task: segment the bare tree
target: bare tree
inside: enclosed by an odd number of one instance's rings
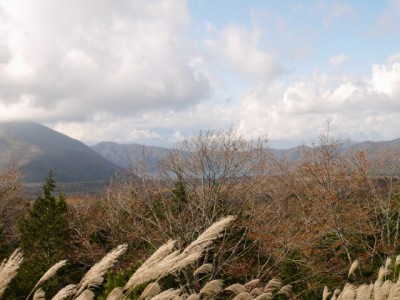
[[[0,229],[2,238],[7,245],[11,245],[18,240],[18,232],[16,226],[17,221],[23,211],[21,184],[21,176],[20,172],[12,162],[6,170],[0,171]]]

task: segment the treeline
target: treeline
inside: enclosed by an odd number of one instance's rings
[[[63,196],[57,196],[55,183],[50,173],[41,195],[34,201],[22,201],[19,185],[19,172],[13,166],[0,174],[0,237],[2,258],[6,258],[19,246],[24,252],[25,259],[16,277],[6,291],[6,299],[25,299],[35,284],[47,269],[61,259],[69,259],[66,268],[45,284],[46,295],[51,296],[64,285],[78,281],[92,265],[117,245],[128,243],[128,250],[102,287],[93,288],[99,299],[104,299],[118,281],[121,285],[159,246],[171,239],[178,239],[178,249],[186,247],[211,225],[225,216],[236,215],[236,220],[203,256],[186,271],[176,272],[159,281],[163,288],[180,287],[188,294],[200,288],[201,283],[188,280],[188,275],[205,263],[213,266],[207,275],[207,281],[222,279],[224,284],[245,283],[255,278],[266,284],[274,277],[293,287],[291,297],[298,299],[320,299],[325,285],[332,288],[343,286],[348,281],[354,284],[372,281],[385,259],[400,253],[400,205],[398,177],[400,172],[400,151],[395,149],[382,149],[371,158],[367,152],[343,152],[340,142],[327,134],[321,135],[311,148],[304,148],[300,159],[296,162],[274,156],[263,139],[248,141],[236,129],[202,132],[185,140],[162,163],[157,177],[146,174],[146,158],[135,164],[130,173],[115,177],[102,197],[65,200]],[[360,268],[348,278],[349,267],[356,259],[360,264]],[[275,294],[276,300],[283,295]]]

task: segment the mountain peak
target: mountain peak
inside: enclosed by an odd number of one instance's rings
[[[0,169],[5,167],[13,160],[22,171],[24,182],[42,182],[50,169],[54,170],[56,180],[60,182],[91,181],[107,180],[120,168],[101,156],[84,144],[63,134],[37,123],[26,121],[20,122],[4,122],[0,123]]]

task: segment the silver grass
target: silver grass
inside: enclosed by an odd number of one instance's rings
[[[386,299],[389,294],[391,289],[394,285],[394,283],[392,281],[388,280],[386,280],[383,284],[381,288],[381,295],[384,297],[381,299]]]
[[[388,269],[390,269],[390,267],[392,263],[392,259],[389,257],[387,257],[385,264],[385,268]]]
[[[175,257],[170,258],[168,257],[161,261],[156,265],[150,268],[142,268],[137,270],[131,277],[125,286],[123,291],[128,291],[145,282],[155,279],[163,277],[173,272],[185,267],[190,264],[196,261],[201,257],[201,253],[193,253],[179,259]]]
[[[231,285],[224,289],[227,291],[229,291],[235,294],[236,295],[246,291],[245,287],[244,286],[244,285],[237,283]]]
[[[173,242],[168,248],[165,244],[167,250],[166,253],[162,259],[157,259],[152,256],[150,262],[146,261],[130,278],[124,288],[124,292],[131,290],[140,284],[154,279],[161,278],[171,273],[183,268],[199,259],[203,253],[214,240],[219,237],[222,232],[236,217],[228,216],[212,225],[194,241],[180,253],[177,251],[170,253],[168,251],[172,251]]]
[[[256,297],[262,294],[262,290],[259,288],[255,288],[251,290],[250,293],[253,297]]]
[[[66,265],[67,261],[68,260],[61,260],[55,264],[48,270],[43,275],[36,284],[34,288],[34,289],[42,284],[49,279],[54,276],[59,269]]]
[[[188,295],[190,296],[186,299],[189,300],[196,300],[201,299],[200,296],[201,295],[195,294],[191,294],[193,295]]]
[[[142,265],[141,268],[145,268],[154,264],[160,261],[169,255],[173,250],[176,243],[176,241],[174,240],[169,240],[155,251]]]
[[[77,288],[77,295],[80,295],[87,287],[95,285],[100,282],[99,277],[103,277],[106,271],[112,267],[116,262],[120,255],[126,252],[127,248],[127,244],[123,244],[118,246],[114,249],[108,253],[87,272],[82,279]]]
[[[234,297],[233,300],[250,300],[254,298],[247,292],[243,292],[239,294]]]
[[[33,297],[33,300],[45,300],[45,292],[40,288],[36,290]]]
[[[263,292],[273,292],[274,290],[278,290],[282,286],[282,282],[278,279],[276,278],[274,278],[270,280],[264,288]]]
[[[359,261],[357,258],[351,265],[348,273],[348,277],[350,277],[354,272],[358,267],[359,269]]]
[[[327,300],[329,296],[331,293],[330,291],[329,293],[329,290],[327,286],[324,286],[323,295],[322,300]]]
[[[400,255],[397,255],[395,262],[395,264],[397,267],[400,263]]]
[[[335,290],[331,298],[331,300],[335,300],[338,299],[338,295],[340,295],[341,290],[339,289],[335,289]]]
[[[51,299],[54,300],[61,300],[66,299],[74,295],[75,295],[76,291],[76,287],[78,287],[74,284],[70,284],[59,290],[56,295]]]
[[[161,289],[158,283],[157,282],[153,282],[153,283],[148,284],[141,294],[139,298],[140,299],[150,298],[160,293],[161,291]]]
[[[214,240],[220,236],[223,230],[231,223],[237,218],[233,216],[228,216],[218,221],[213,224],[207,229],[193,242],[184,250],[182,254],[189,253],[191,253],[195,251],[199,251],[203,252],[208,246],[212,244]]]
[[[21,264],[23,260],[22,251],[21,253],[20,249],[16,249],[10,256],[8,259],[3,260],[3,261],[0,266],[0,299],[3,295],[5,290],[10,282],[15,276],[17,273],[17,271]]]
[[[400,282],[397,282],[397,283],[393,285],[390,291],[387,299],[390,300],[400,299]]]
[[[382,288],[383,282],[384,277],[389,273],[388,269],[382,266],[382,268],[381,266],[378,273],[378,277],[376,280],[374,284],[374,288],[373,292],[374,298],[372,299],[383,299],[383,292],[381,288]]]
[[[181,297],[183,300],[187,300],[187,299],[189,296],[189,294],[185,293],[181,295]]]
[[[104,281],[104,277],[100,275],[93,277],[90,284],[87,286],[88,288],[95,287],[102,285],[103,281]]]
[[[256,297],[255,299],[260,300],[271,300],[273,298],[273,294],[270,292],[266,292],[268,293],[264,293]]]
[[[152,298],[150,299],[155,300],[170,300],[175,298],[175,297],[180,295],[181,291],[180,289],[169,289],[159,294]]]
[[[35,285],[29,294],[27,298],[28,299],[31,294],[41,285],[46,281],[55,275],[57,271],[61,268],[66,265],[67,260],[62,260],[58,262],[45,272],[44,274]]]
[[[373,288],[372,290],[371,285],[368,285],[364,284],[359,286],[358,287],[356,293],[356,299],[359,300],[369,300],[371,299]]]
[[[197,268],[193,274],[195,276],[201,274],[208,274],[212,271],[213,265],[209,263],[207,263],[202,265],[198,268]]]
[[[249,291],[250,291],[258,285],[259,285],[260,281],[260,279],[254,279],[250,281],[245,284],[244,286],[248,292]]]
[[[277,293],[277,294],[281,294],[287,297],[290,297],[292,293],[292,285],[286,285],[282,287]]]
[[[92,291],[88,290],[84,290],[77,298],[74,299],[77,300],[94,300],[95,296],[95,295]]]
[[[351,300],[355,299],[356,295],[357,287],[354,285],[347,283],[344,287],[342,292],[340,294],[337,299],[340,300]]]
[[[208,297],[212,297],[222,292],[223,288],[222,289],[223,284],[221,280],[216,279],[216,280],[209,281],[200,291],[200,295],[204,298]]]
[[[118,288],[114,288],[107,297],[106,300],[122,300],[124,297],[123,289],[120,287],[116,287]]]

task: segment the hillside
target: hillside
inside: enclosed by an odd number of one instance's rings
[[[92,149],[101,155],[115,164],[123,168],[130,168],[134,164],[143,161],[143,157],[146,164],[146,166],[149,172],[155,172],[157,169],[161,161],[168,156],[171,151],[171,149],[160,147],[150,146],[146,146],[138,144],[121,144],[110,142],[102,142],[93,146],[92,145]]]
[[[50,169],[54,170],[56,181],[61,182],[107,181],[120,167],[107,160],[84,144],[79,141],[39,124],[31,122],[9,122],[5,123],[0,123],[0,168],[5,169],[12,160],[22,170],[23,180],[26,183],[42,182],[48,173]]]

